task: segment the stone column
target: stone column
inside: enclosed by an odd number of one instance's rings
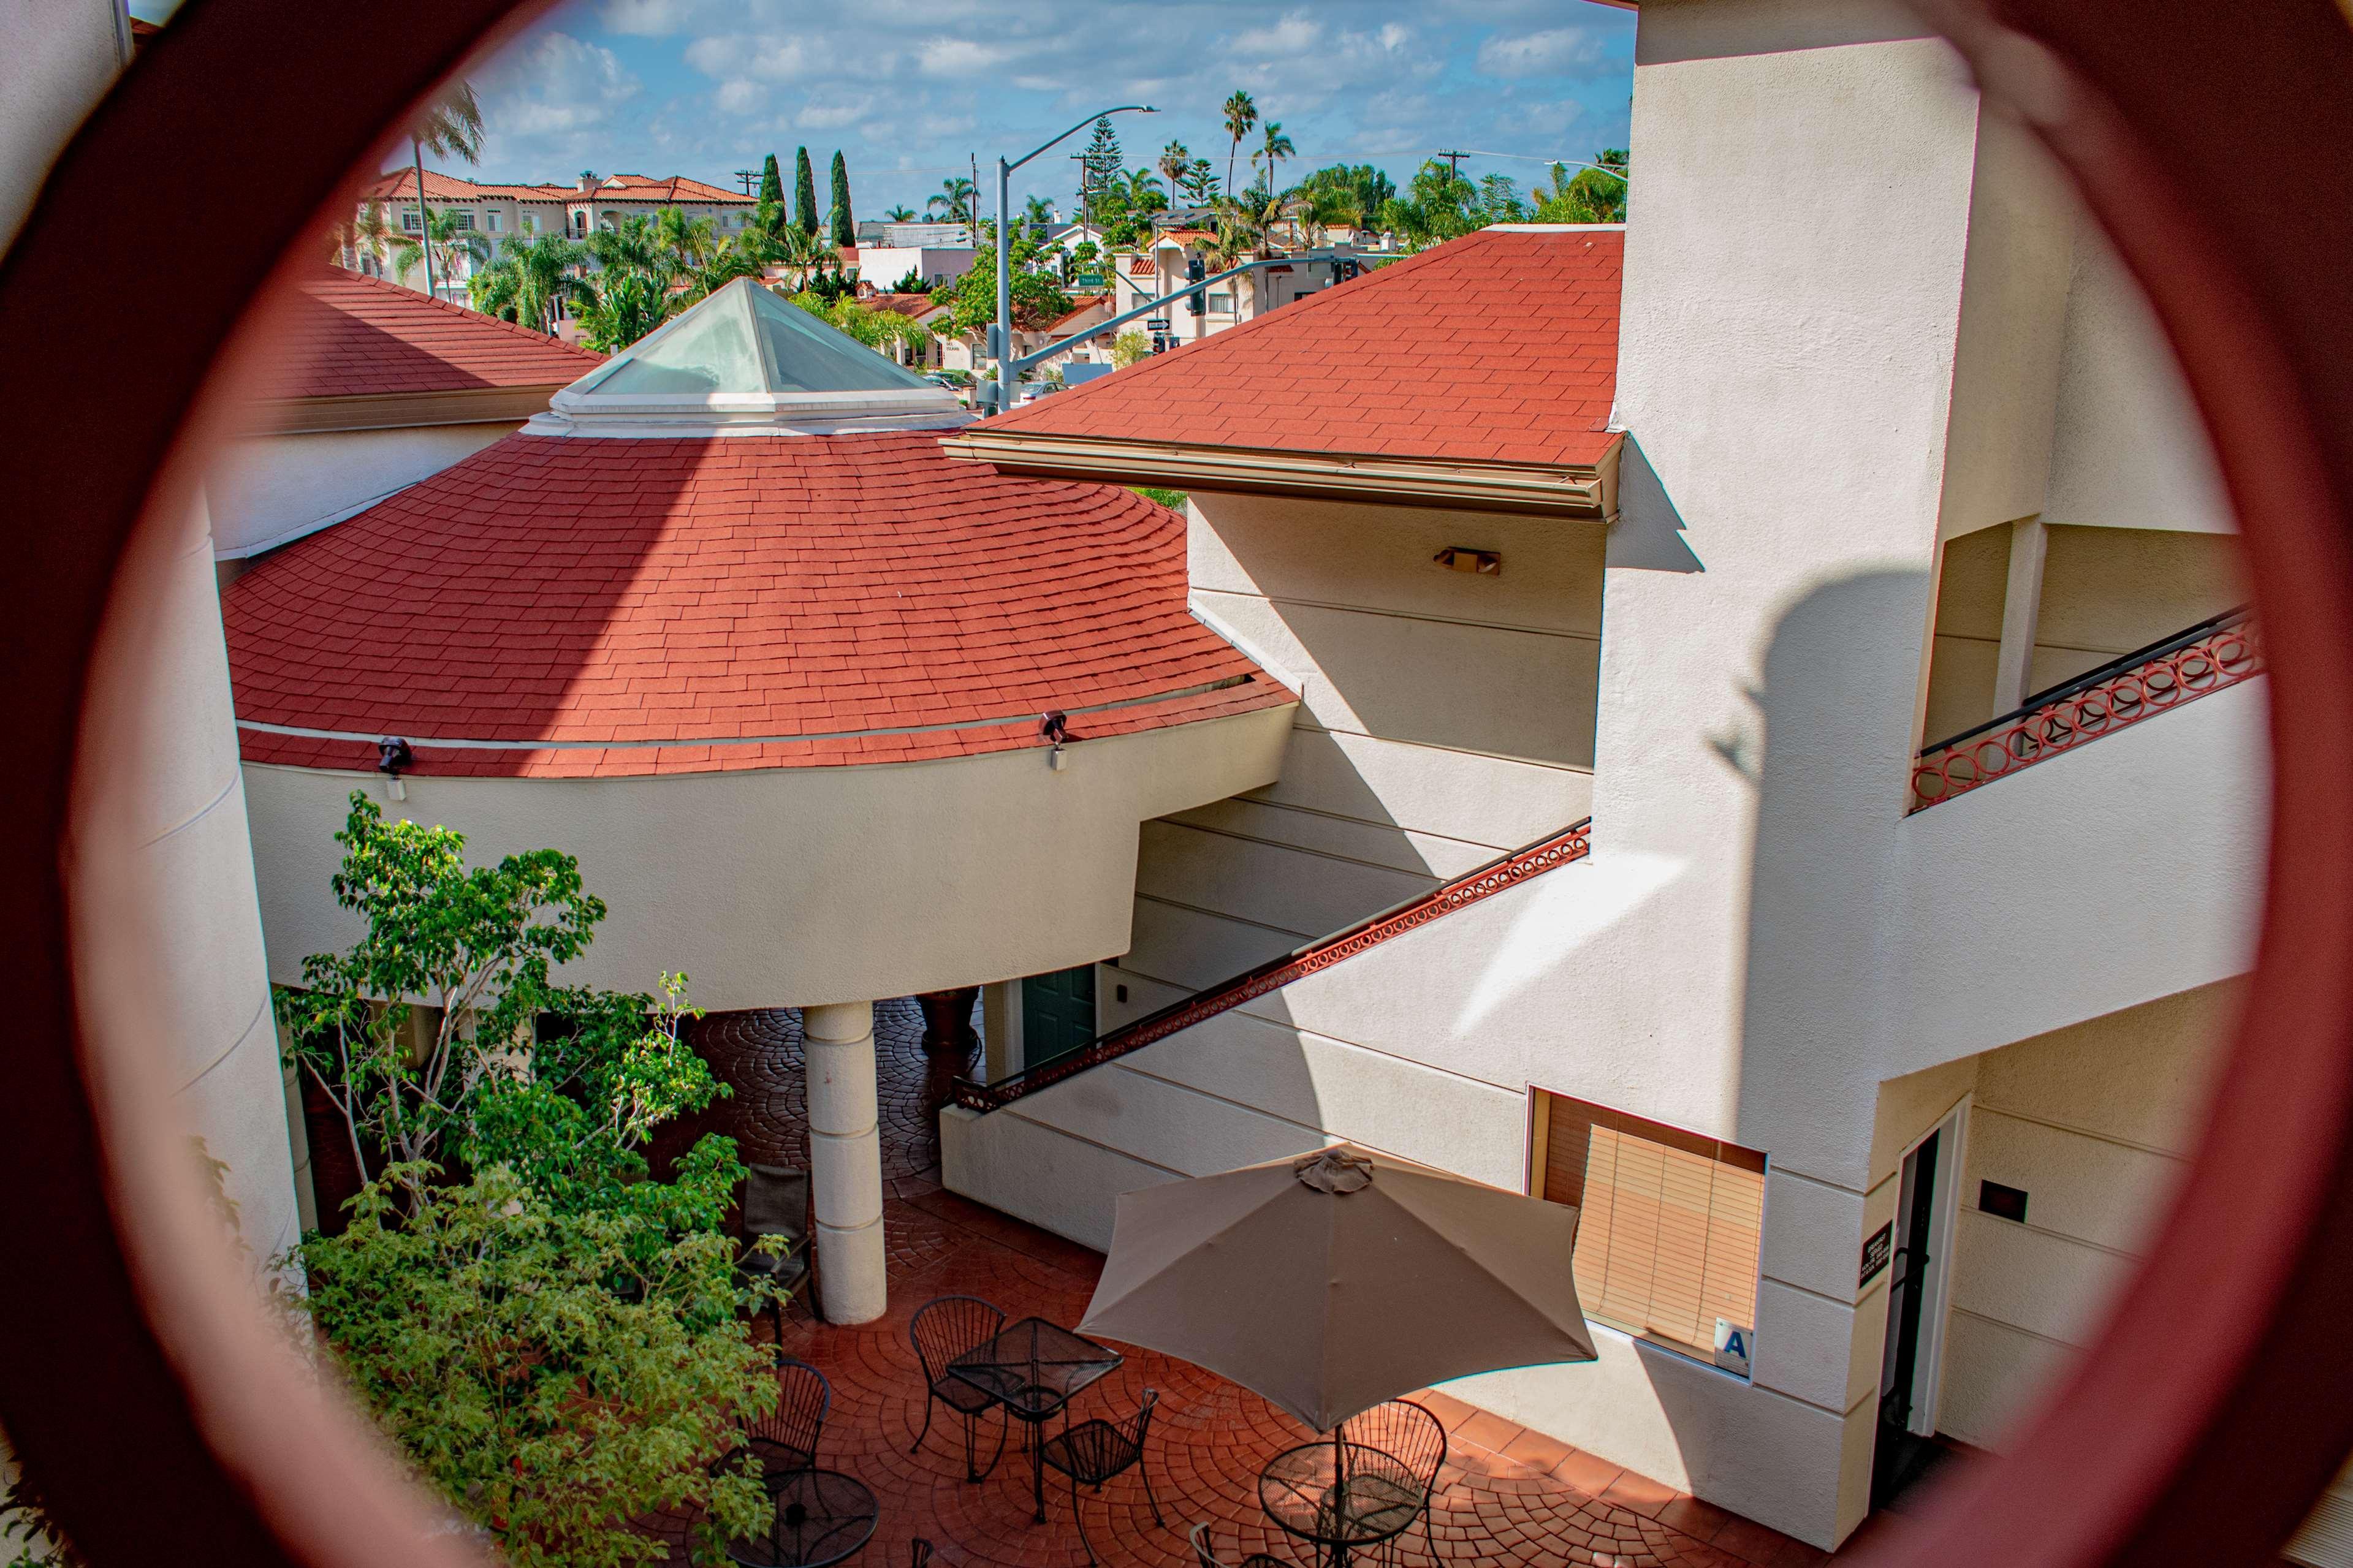
[[[806,1007],[804,1011],[807,1085],[820,1300],[824,1318],[832,1324],[851,1324],[871,1321],[884,1313],[887,1298],[876,1075],[871,1002]]]

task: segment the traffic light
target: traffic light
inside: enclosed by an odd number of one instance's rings
[[[1198,257],[1188,258],[1187,264],[1187,279],[1188,283],[1199,283],[1206,279],[1206,263]],[[1189,312],[1197,316],[1204,314],[1206,310],[1205,296],[1206,290],[1197,289],[1187,296],[1187,306]]]

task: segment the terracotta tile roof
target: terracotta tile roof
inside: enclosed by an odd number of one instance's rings
[[[920,319],[934,310],[946,308],[946,302],[923,292],[902,293],[879,291],[859,301],[871,308],[886,310],[913,319]]]
[[[427,169],[425,173],[427,202],[451,204],[490,200],[554,202],[597,200],[627,202],[710,204],[748,206],[756,205],[756,198],[682,176],[656,178],[638,174],[617,174],[601,181],[594,193],[582,193],[575,184],[484,184]],[[393,200],[415,197],[416,177],[414,170],[393,170],[381,175],[363,187],[363,199]]]
[[[1595,464],[1616,437],[1606,429],[1614,393],[1623,242],[1622,229],[1489,230],[1466,236],[1099,380],[994,417],[978,428],[1005,433],[1268,450],[1566,466]]]
[[[1039,745],[1038,714],[1064,710],[1074,739],[1104,736],[1281,705],[1295,699],[1188,612],[1184,521],[1119,486],[1009,478],[944,457],[931,432],[816,437],[611,440],[512,436],[342,524],[290,545],[232,584],[222,605],[240,721],[411,741],[421,773],[597,776],[923,760]],[[374,766],[365,741],[286,735],[244,728],[248,761],[340,768]],[[433,738],[568,742],[512,751],[433,747]]]
[[[301,304],[286,318],[269,345],[266,395],[281,398],[364,396],[567,384],[603,362],[604,356],[395,284],[340,269],[329,269],[301,281]]]
[[[1073,308],[1051,324],[1049,330],[1058,331],[1073,325],[1082,317],[1109,304],[1112,297],[1104,292],[1073,297]]]

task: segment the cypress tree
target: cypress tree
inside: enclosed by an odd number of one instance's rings
[[[780,227],[785,216],[785,196],[778,161],[776,154],[772,152],[765,156],[758,198],[771,216],[773,227]]]
[[[856,245],[856,234],[852,213],[848,173],[843,153],[838,149],[833,156],[830,173],[831,224],[831,241],[837,247],[850,247]]]
[[[807,149],[803,146],[797,150],[793,222],[804,234],[814,237],[819,229],[812,166]]]

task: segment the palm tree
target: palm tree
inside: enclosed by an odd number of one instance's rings
[[[1043,197],[1033,195],[1026,199],[1022,220],[1025,228],[1034,234],[1040,232],[1055,219],[1051,206]]]
[[[552,335],[556,313],[568,305],[594,305],[597,294],[577,273],[588,259],[588,248],[563,235],[550,233],[527,241],[512,237],[505,240],[496,263],[470,280],[474,308],[497,316],[510,314],[519,322]]]
[[[1284,195],[1282,209],[1295,236],[1309,247],[1319,247],[1327,241],[1329,228],[1336,224],[1360,227],[1366,221],[1354,194],[1329,184],[1303,184]]]
[[[1250,95],[1238,89],[1223,104],[1224,124],[1230,136],[1229,170],[1225,184],[1229,191],[1232,188],[1233,168],[1240,140],[1257,125],[1259,119],[1257,108]]]
[[[1182,190],[1193,168],[1190,152],[1181,141],[1172,140],[1165,147],[1155,162],[1155,168],[1167,183],[1168,189],[1173,193]]]
[[[902,224],[913,222],[917,216],[913,210],[902,205],[896,205],[887,209],[884,216],[886,220],[894,224]]]
[[[408,129],[421,224],[425,221],[426,199],[422,152],[429,148],[440,158],[456,157],[470,166],[479,163],[483,131],[480,110],[470,84],[460,78],[434,99]],[[435,292],[429,247],[426,255],[426,292]]]
[[[453,281],[459,259],[470,258],[480,264],[490,259],[490,247],[484,237],[470,228],[458,227],[459,213],[448,208],[438,210],[427,209],[422,233],[404,244],[395,258],[396,273],[404,277],[422,261],[430,280],[434,263],[439,261],[443,281]]]
[[[702,268],[715,258],[722,247],[713,225],[708,218],[688,218],[681,208],[674,205],[659,210],[654,218],[654,237],[658,244],[671,253],[681,271]]]
[[[929,198],[926,210],[935,212],[944,211],[946,221],[968,223],[975,222],[973,209],[977,191],[969,178],[955,175],[944,182],[942,190]]]
[[[362,205],[355,217],[350,223],[338,226],[338,250],[348,249],[355,265],[373,257],[380,274],[387,264],[396,237],[380,201],[369,200]]]
[[[1281,122],[1269,121],[1265,123],[1262,146],[1252,153],[1254,170],[1262,159],[1266,164],[1262,184],[1270,196],[1274,192],[1276,167],[1279,161],[1293,155],[1295,151],[1291,138],[1282,132]]]
[[[773,250],[773,259],[784,267],[794,295],[808,289],[820,274],[840,267],[839,252],[823,236],[802,233],[797,226],[787,225]]]
[[[587,237],[586,247],[605,273],[632,274],[653,279],[666,288],[677,273],[672,253],[662,244],[651,217],[639,216],[624,218],[612,228],[597,228]]]
[[[1168,205],[1166,194],[1159,178],[1149,170],[1136,169],[1125,172],[1125,195],[1132,210],[1142,213],[1163,210]]]

